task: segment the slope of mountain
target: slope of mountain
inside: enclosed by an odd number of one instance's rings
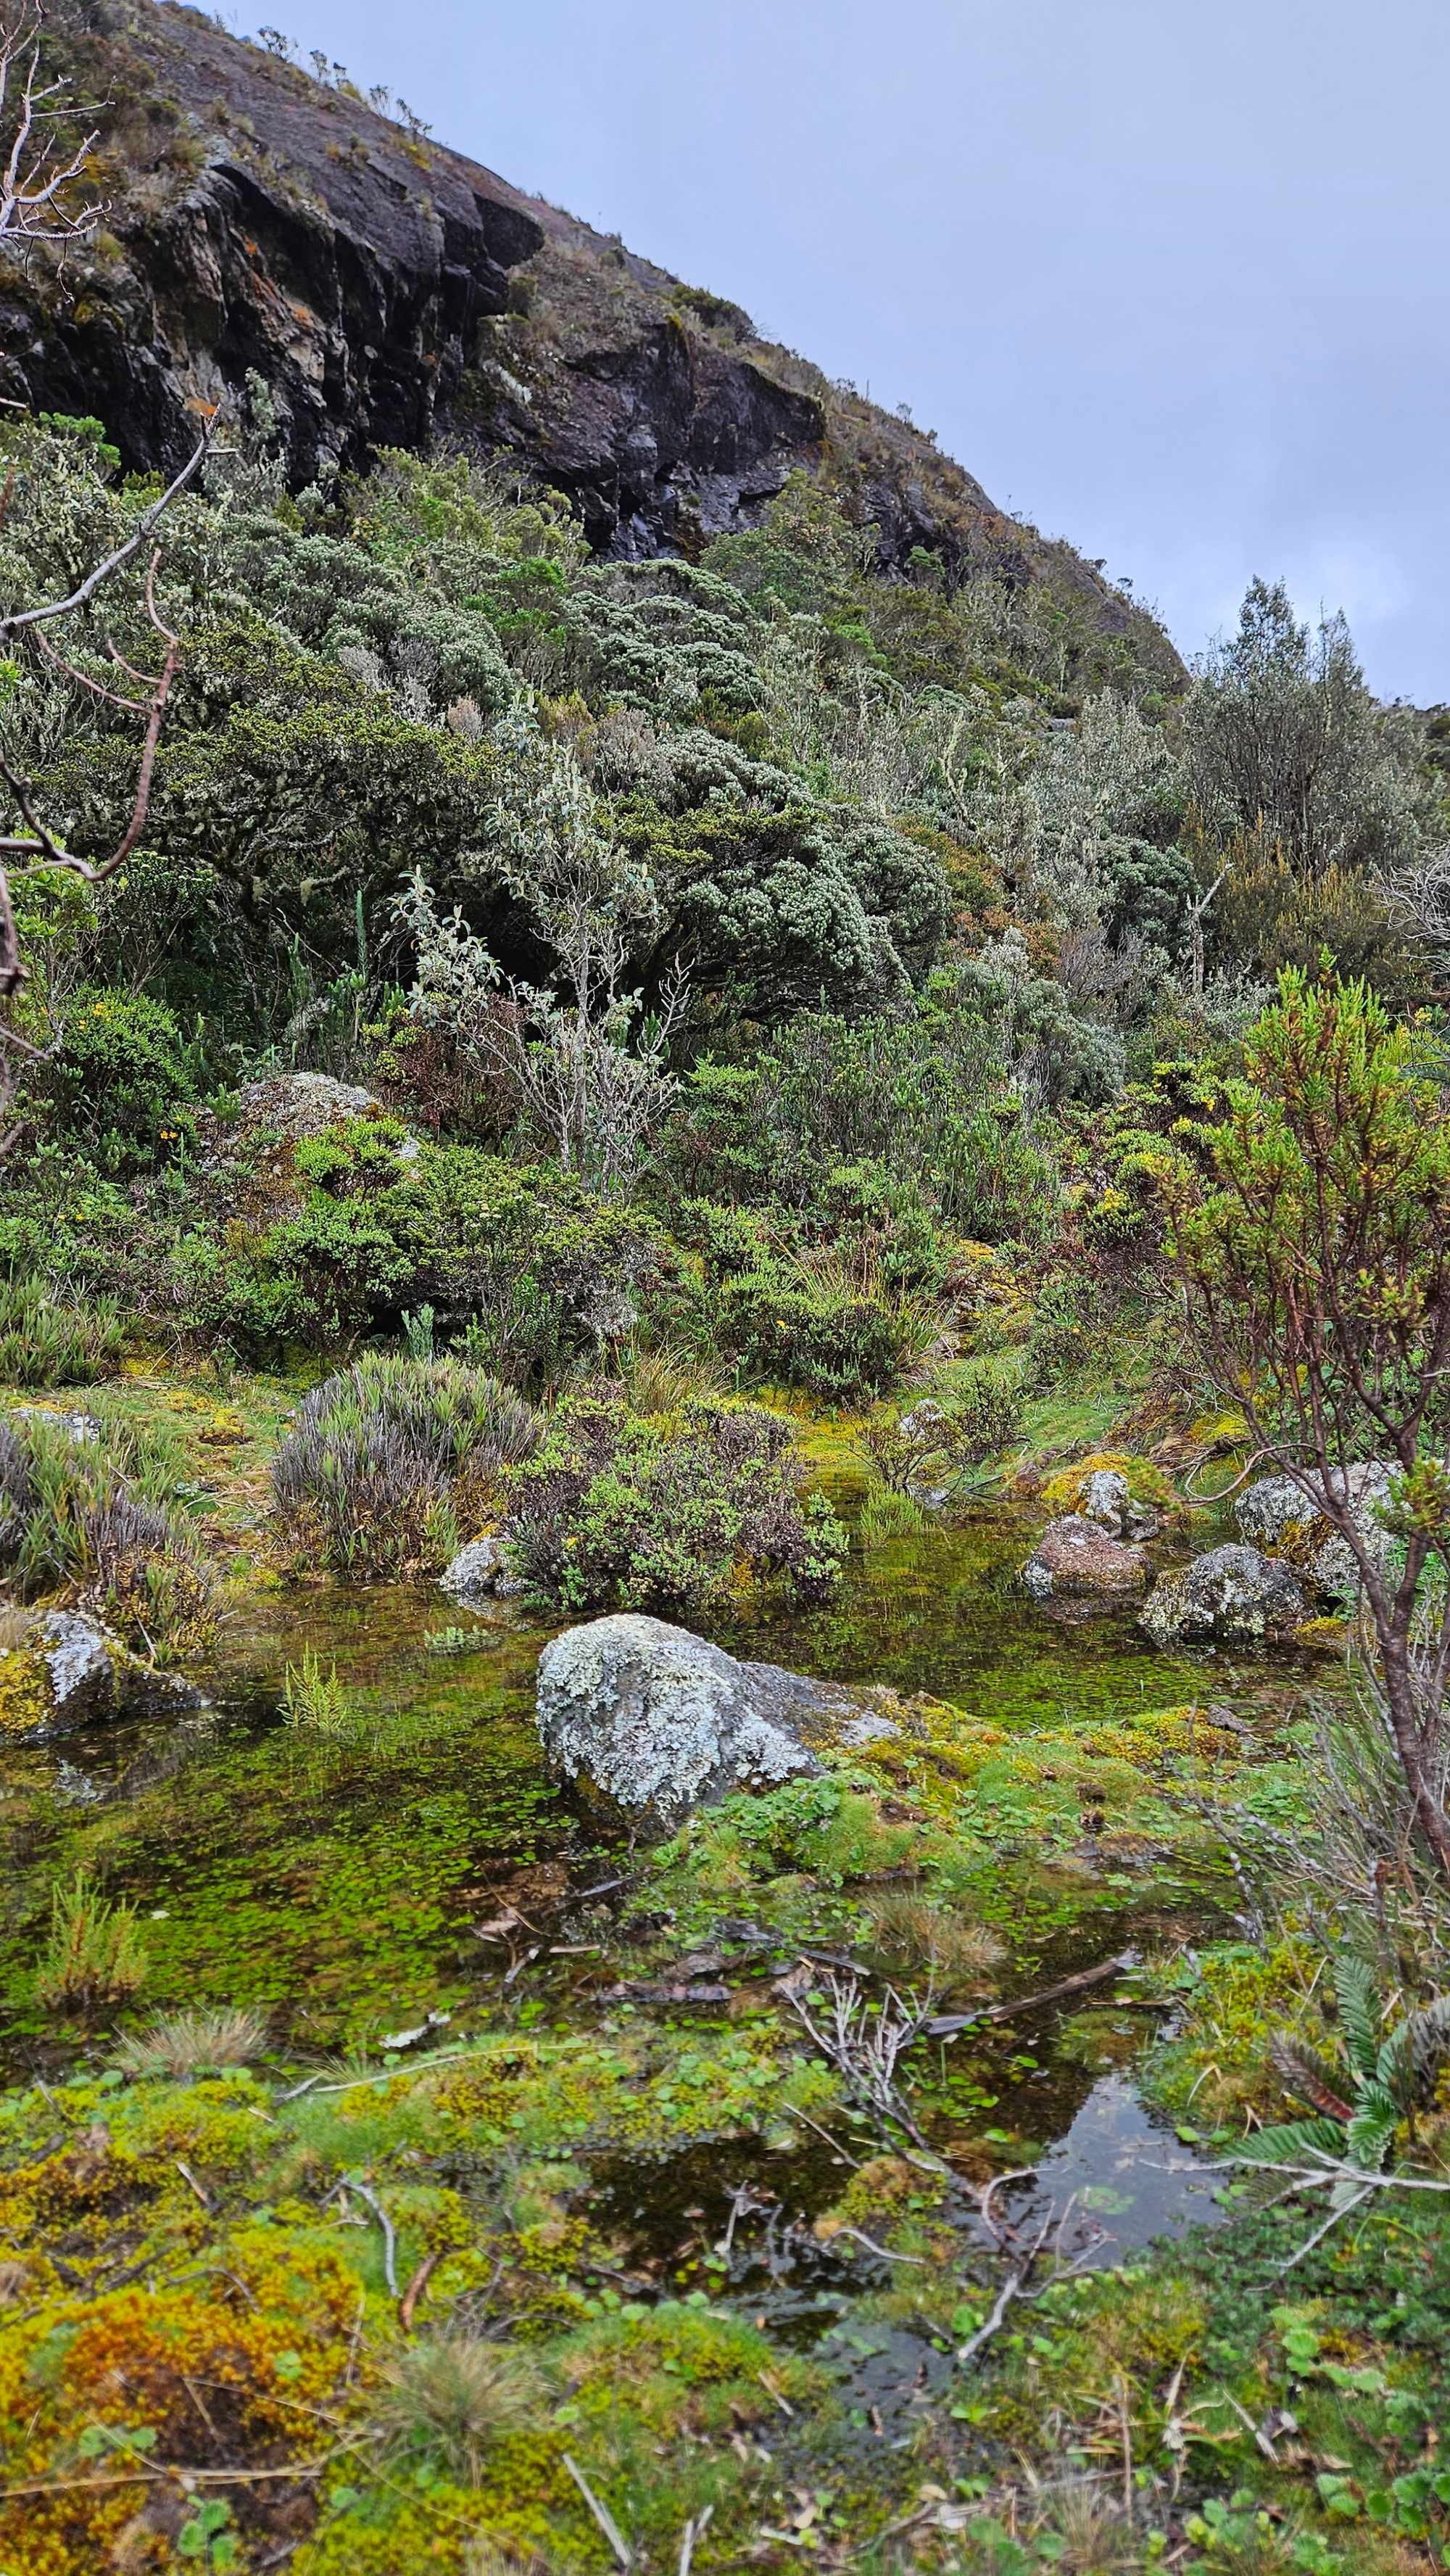
[[[927,436],[759,336],[738,306],[690,287],[473,161],[380,114],[348,85],[332,86],[171,0],[59,0],[47,23],[52,63],[102,107],[99,170],[108,222],[93,247],[64,266],[0,279],[0,392],[13,403],[100,416],[132,468],[178,462],[190,442],[190,405],[234,400],[262,379],[296,487],[383,444],[422,449],[439,438],[480,452],[506,450],[575,500],[594,548],[609,555],[695,554],[713,535],[754,523],[793,469],[830,470],[860,523],[876,525],[885,570],[921,546],[939,554],[950,578],[978,568],[1016,587],[1043,582],[1075,616],[1176,680],[1181,666],[1158,626],[1070,548],[1012,520]]]

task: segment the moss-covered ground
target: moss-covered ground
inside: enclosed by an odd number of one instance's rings
[[[1383,2194],[1301,2255],[1316,2213],[1237,2184],[1207,2203],[1201,2169],[1255,2111],[1277,2116],[1272,2031],[1326,2038],[1309,1932],[1248,1939],[1209,1809],[1223,1802],[1283,1826],[1303,1801],[1309,1695],[1335,1687],[1330,1653],[1159,1658],[1118,1614],[1054,1618],[1013,1588],[1034,1506],[994,1500],[944,1527],[859,1550],[833,1607],[721,1634],[727,1645],[882,1688],[893,1730],[789,1790],[729,1801],[663,1844],[641,1845],[545,1772],[532,1725],[532,1668],[546,1629],[509,1610],[475,1618],[424,1589],[339,1586],[286,1559],[267,1513],[269,1452],[300,1392],[290,1379],[182,1377],[135,1368],[99,1401],[168,1428],[178,1491],[230,1571],[204,1712],[7,1753],[3,1787],[6,2094],[0,2100],[0,2568],[31,2576],[205,2565],[324,2576],[639,2566],[995,2569],[1405,2571],[1444,2563],[1450,2240],[1431,2195]],[[52,1889],[80,1869],[139,1914],[147,1981],[124,2010],[44,2007],[35,1990]],[[983,2021],[918,2042],[899,2068],[901,2119],[874,2111],[813,2038],[850,1984]],[[1044,2205],[1032,2168],[1056,2140],[1083,2168],[1050,2258],[965,2364]],[[208,2067],[202,2042],[137,2047],[157,2016],[253,2007],[250,2063]],[[338,1670],[346,1718],[329,1734],[286,1722],[283,1683],[307,1650]],[[1106,1407],[1039,1434],[1040,1479],[1114,1445]],[[850,1425],[803,1422],[818,1473],[853,1506]],[[1122,2154],[1093,2108],[1133,2099],[1149,2103]],[[1117,1959],[1115,1974],[1039,2007],[1041,1990]],[[481,2381],[438,2394],[463,2333]],[[1198,2186],[1175,2205],[1175,2158]]]

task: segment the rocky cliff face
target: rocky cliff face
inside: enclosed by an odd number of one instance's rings
[[[102,146],[109,222],[97,245],[62,271],[0,272],[0,395],[39,408],[99,414],[130,467],[176,464],[190,448],[196,405],[245,402],[250,382],[265,385],[295,487],[386,444],[422,450],[440,438],[484,453],[503,449],[575,499],[595,548],[614,555],[693,554],[716,533],[754,523],[794,468],[831,468],[861,523],[877,525],[886,566],[920,545],[939,552],[953,574],[975,564],[1017,585],[1043,580],[1095,627],[1177,667],[1160,630],[1077,556],[1001,515],[978,484],[922,435],[758,336],[740,308],[693,290],[458,153],[411,134],[346,87],[333,88],[188,9],[147,0],[55,0],[48,23],[55,66],[108,105]]]

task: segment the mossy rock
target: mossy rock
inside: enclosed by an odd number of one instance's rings
[[[1081,1508],[1088,1479],[1099,1470],[1122,1475],[1134,1502],[1169,1511],[1177,1501],[1171,1480],[1149,1460],[1128,1453],[1096,1451],[1053,1473],[1041,1488],[1041,1499],[1055,1516],[1073,1514]]]
[[[179,1712],[202,1705],[201,1694],[176,1676],[162,1673],[135,1655],[95,1621],[76,1611],[52,1610],[7,1620],[0,1649],[0,1742],[31,1742],[117,1719]]]

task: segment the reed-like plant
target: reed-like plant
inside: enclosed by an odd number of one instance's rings
[[[197,2071],[210,2071],[249,2064],[261,2054],[268,2040],[265,2016],[251,2007],[202,2007],[159,2018],[143,2031],[122,2036],[110,2062],[126,2076],[180,2078]]]
[[[273,1484],[279,1514],[301,1537],[313,1537],[336,1570],[362,1578],[421,1572],[446,1559],[463,1531],[482,1520],[503,1468],[530,1455],[538,1439],[537,1417],[523,1400],[488,1374],[458,1361],[370,1353],[308,1394],[274,1461]]]
[[[349,1733],[354,1722],[344,1685],[339,1680],[335,1660],[325,1674],[319,1654],[313,1648],[304,1648],[300,1665],[286,1665],[281,1709],[289,1726],[323,1736],[336,1737]]]

